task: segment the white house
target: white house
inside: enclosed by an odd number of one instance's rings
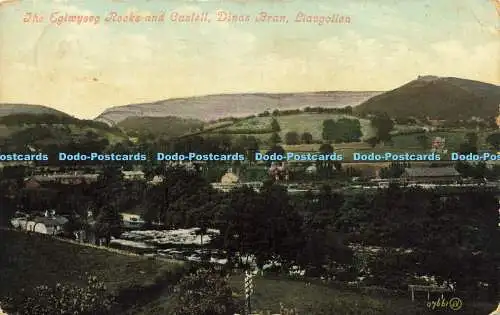
[[[17,217],[12,219],[11,223],[13,227],[22,230],[35,232],[43,234],[55,235],[60,233],[63,229],[64,225],[69,221],[67,218],[60,216],[55,216],[53,212],[50,213],[47,211],[45,216],[39,216],[32,218],[25,216]]]
[[[163,182],[164,178],[164,176],[160,175],[155,175],[151,181],[149,181],[149,184],[158,185],[156,184],[161,184]]]
[[[311,165],[307,167],[305,171],[306,171],[307,174],[313,174],[317,173],[317,167],[315,165]]]

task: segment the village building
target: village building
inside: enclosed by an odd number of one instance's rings
[[[224,185],[229,185],[238,183],[240,180],[239,176],[231,171],[233,170],[229,168],[228,172],[223,175],[220,182]]]
[[[11,220],[11,223],[13,227],[21,230],[34,232],[43,234],[54,235],[62,234],[64,226],[69,220],[62,216],[57,216],[54,211],[46,211],[45,216],[34,216],[36,217],[22,216],[16,217]]]
[[[233,189],[237,187],[241,187],[246,186],[251,187],[257,191],[262,187],[262,182],[243,182],[239,176],[230,169],[221,177],[220,182],[211,184],[213,188],[221,191],[228,192]]]
[[[157,185],[163,183],[165,177],[161,175],[156,175],[147,183],[153,185]]]
[[[460,173],[453,167],[421,167],[417,168],[406,168],[403,173],[401,177],[402,181],[406,182],[427,183],[453,183],[458,182],[461,178]]]

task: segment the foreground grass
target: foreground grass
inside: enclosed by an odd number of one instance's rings
[[[287,308],[296,308],[299,314],[336,314],[340,315],[347,314],[425,314],[425,308],[421,305],[413,305],[405,299],[399,297],[375,296],[363,293],[350,291],[345,289],[337,289],[325,285],[287,279],[256,277],[254,281],[255,285],[254,294],[252,298],[253,306],[254,310],[264,311],[268,310],[275,313],[279,312],[281,302]],[[244,299],[243,286],[242,288],[243,280],[242,276],[233,276],[231,285],[239,298]]]
[[[67,243],[36,234],[27,234],[20,232],[4,230],[0,230],[0,292],[0,297],[5,297],[41,284],[52,285],[58,282],[79,285],[85,283],[82,277],[87,273],[97,276],[100,281],[104,282],[110,294],[117,296],[127,296],[121,300],[128,300],[126,304],[134,305],[133,298],[144,299],[139,295],[149,287],[161,287],[171,277],[174,285],[178,277],[183,271],[184,266],[135,256],[128,256],[97,249]]]
[[[464,301],[463,309],[456,311],[452,311],[448,309],[430,310],[427,306],[427,301],[425,297],[421,297],[412,302],[409,296],[403,293],[396,293],[385,290],[380,291],[356,289],[350,289],[343,287],[334,287],[323,284],[275,277],[256,277],[254,281],[255,287],[252,299],[252,306],[255,311],[278,313],[280,309],[280,302],[288,309],[296,308],[299,315],[307,314],[322,315],[373,315],[377,314],[406,315],[429,314],[473,314],[482,315],[487,314],[493,310],[495,305]],[[232,276],[231,285],[238,299],[244,300],[243,281],[243,275]]]

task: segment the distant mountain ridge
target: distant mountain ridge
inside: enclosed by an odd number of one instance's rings
[[[71,116],[66,113],[43,105],[22,104],[18,104],[12,103],[4,104],[0,103],[0,117],[2,117],[14,114],[49,114],[61,116]]]
[[[375,96],[355,108],[356,112],[363,114],[385,112],[392,117],[429,117],[437,119],[457,120],[478,117],[488,119],[497,116],[500,103],[500,86],[483,82],[452,77],[420,76],[418,78],[393,90]]]
[[[356,106],[372,97],[381,93],[381,91],[327,91],[323,92],[283,93],[259,93],[225,94],[169,99],[150,103],[134,104],[108,108],[95,119],[107,123],[118,123],[129,117],[158,117],[173,116],[208,121],[231,116],[238,117],[250,115],[276,109],[295,109],[308,106],[313,107],[327,107],[332,108],[350,106]]]

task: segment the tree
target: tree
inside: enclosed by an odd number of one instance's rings
[[[313,139],[312,134],[308,132],[304,132],[303,134],[302,132],[301,138],[301,142],[304,144],[308,144],[312,143]]]
[[[373,148],[380,142],[378,138],[376,137],[371,137],[367,139],[366,142]]]
[[[173,307],[172,315],[186,315],[190,314],[205,315],[232,315],[238,312],[237,304],[232,296],[232,291],[228,283],[228,278],[220,276],[217,272],[205,269],[200,269],[192,274],[183,278],[180,282],[174,289],[174,293],[171,298]]]
[[[417,140],[419,144],[423,149],[427,149],[429,146],[429,137],[424,133],[417,136]]]
[[[215,221],[221,225],[216,227],[221,229],[221,246],[227,251],[229,262],[233,259],[236,252],[247,254],[256,254],[261,252],[262,238],[264,234],[264,227],[262,222],[267,216],[265,209],[262,205],[262,199],[252,188],[246,187],[232,189],[229,194],[225,202],[228,206],[220,209],[225,211],[218,214]]]
[[[332,176],[333,172],[334,165],[334,161],[330,161],[329,160],[325,161],[317,161],[316,164],[317,170],[317,174],[322,178],[329,178]],[[333,146],[331,144],[327,143],[323,143],[319,148],[319,152],[323,154],[331,154],[334,150]]]
[[[288,145],[294,145],[299,144],[299,135],[298,133],[294,131],[290,131],[285,134],[285,143]]]
[[[465,139],[467,143],[474,147],[477,147],[478,141],[478,137],[477,133],[473,132],[470,132],[465,135]]]
[[[273,145],[266,153],[266,155],[270,155],[274,153],[276,153],[278,155],[285,155],[286,153],[286,152],[282,146],[278,145]]]
[[[376,136],[379,141],[384,142],[391,140],[391,134],[390,134],[394,127],[394,123],[392,119],[386,114],[388,113],[382,113],[384,114],[375,115],[371,120],[371,125],[376,131]]]
[[[301,241],[301,234],[303,222],[301,215],[297,212],[296,208],[292,206],[290,198],[285,187],[268,182],[261,188],[262,208],[265,209],[265,216],[260,216],[261,221],[259,225],[262,230],[259,236],[263,239],[262,250],[260,254],[264,253],[271,256],[279,256],[285,264],[295,260],[298,258]]]
[[[269,140],[269,141],[271,145],[275,145],[281,142],[282,140],[278,133],[276,132],[274,132],[271,136]]]
[[[97,217],[95,226],[96,234],[100,237],[106,237],[106,245],[109,245],[112,236],[118,237],[121,231],[120,230],[122,222],[122,219],[117,209],[113,207],[108,205],[100,209]]]
[[[330,119],[323,121],[323,125],[322,138],[323,140],[332,141],[335,139],[336,133],[336,124],[334,120]]]
[[[277,120],[275,119],[277,118],[273,118],[271,122],[271,129],[273,132],[277,132],[281,131],[280,125],[279,124]]]
[[[358,142],[362,134],[361,131],[361,127],[360,123],[358,119],[352,119],[342,118],[336,121],[330,119],[324,120],[323,125],[323,130],[322,135],[323,139],[329,141],[333,141],[337,143],[346,142]]]
[[[492,146],[495,150],[500,150],[500,133],[494,133],[492,134],[491,134],[486,138],[486,142]]]

